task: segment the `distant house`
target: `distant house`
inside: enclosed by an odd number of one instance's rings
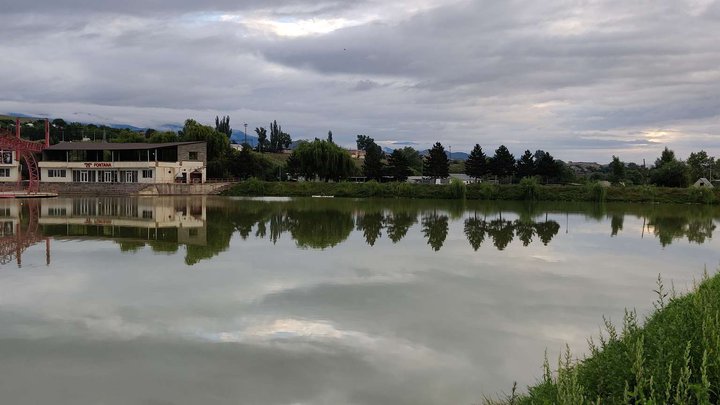
[[[595,162],[578,162],[568,161],[567,166],[577,174],[580,175],[587,175],[596,172],[601,171],[604,166],[600,164]]]
[[[353,149],[349,149],[348,152],[350,153],[351,157],[355,159],[359,159],[364,160],[366,153],[367,152],[363,150]]]
[[[693,185],[693,187],[708,188],[714,188],[713,184],[706,178],[702,178],[698,179]]]
[[[478,182],[478,179],[475,178],[462,173],[450,173],[449,176],[448,180],[455,179],[459,180],[465,184],[470,184]]]

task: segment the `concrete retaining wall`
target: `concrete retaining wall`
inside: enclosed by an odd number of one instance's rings
[[[93,195],[102,196],[125,195],[205,195],[218,194],[232,185],[233,183],[178,184],[157,184],[123,183],[41,183],[39,191],[44,192],[56,193],[60,195]],[[17,183],[14,182],[10,183],[0,183],[0,191],[10,191],[17,190]]]

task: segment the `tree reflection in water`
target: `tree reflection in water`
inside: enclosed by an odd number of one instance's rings
[[[421,226],[419,230],[434,251],[439,251],[446,242],[451,223],[464,218],[463,232],[471,248],[476,251],[489,239],[497,250],[505,250],[516,238],[524,246],[530,246],[536,239],[547,246],[559,232],[561,225],[549,217],[548,213],[580,216],[600,222],[608,221],[611,236],[618,237],[627,232],[626,216],[630,215],[643,220],[641,237],[652,234],[664,247],[681,238],[700,245],[710,239],[716,228],[715,220],[720,217],[720,208],[709,206],[689,207],[621,204],[539,203],[454,202],[419,200],[298,199],[278,201],[252,200],[237,200],[222,198],[101,198],[82,197],[43,201],[38,218],[41,234],[46,237],[114,240],[122,251],[131,254],[145,248],[164,254],[185,253],[185,264],[191,265],[213,257],[229,248],[231,240],[235,234],[242,240],[253,238],[267,240],[276,245],[285,235],[290,237],[297,247],[307,249],[329,249],[346,241],[354,230],[362,233],[365,243],[371,247],[378,246],[384,233],[393,244],[399,243],[420,220]],[[0,202],[0,208],[9,215],[21,211],[17,202]]]

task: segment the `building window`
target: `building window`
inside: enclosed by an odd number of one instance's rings
[[[67,216],[67,209],[63,207],[64,208],[56,208],[50,207],[52,208],[48,208],[48,215],[51,216]]]
[[[189,160],[197,161],[198,159],[198,152],[196,151],[190,151],[189,154]]]
[[[142,170],[142,178],[145,179],[149,179],[153,178],[153,171],[150,169],[146,169]]]
[[[62,177],[62,178],[66,177],[66,170],[64,169],[49,169],[48,172],[48,176],[49,178]]]
[[[13,162],[13,152],[11,151],[2,151],[2,163],[5,164],[12,164]]]
[[[142,213],[142,218],[145,219],[152,219],[153,217],[153,211],[151,210],[143,210]]]
[[[10,217],[10,208],[0,208],[0,217]]]
[[[0,177],[10,177],[10,169],[8,168],[0,168]]]
[[[138,171],[136,170],[122,170],[124,171],[120,171],[120,177],[122,182],[129,183],[137,183],[138,181]]]

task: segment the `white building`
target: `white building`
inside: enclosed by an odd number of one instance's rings
[[[169,183],[202,183],[206,182],[207,147],[205,142],[141,143],[124,143],[62,142],[43,149],[42,160],[38,163],[41,183],[146,183],[150,184]]]
[[[0,150],[0,182],[16,182],[19,180],[20,172],[20,163],[17,159],[17,153],[12,150]]]

